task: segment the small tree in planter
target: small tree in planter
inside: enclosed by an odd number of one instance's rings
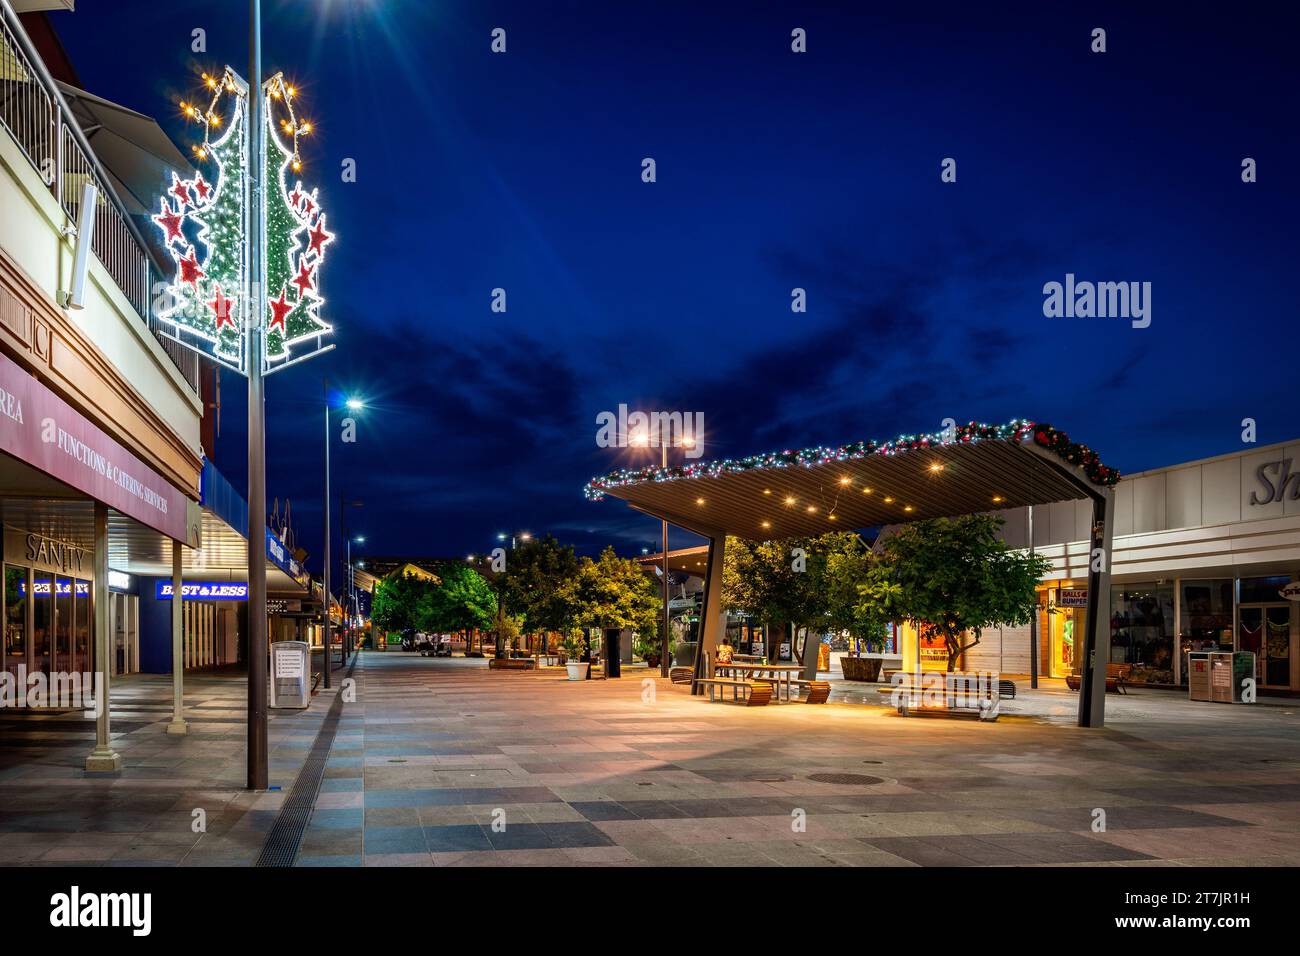
[[[1016,626],[1029,622],[1037,606],[1036,585],[1052,564],[1046,558],[1009,548],[998,534],[1004,520],[992,515],[978,514],[952,519],[933,519],[905,525],[887,539],[868,569],[866,582],[862,585],[859,612],[869,619],[906,620],[919,626],[926,623],[944,638],[948,656],[948,671],[954,670],[962,653],[979,644],[983,628],[1001,624]],[[962,634],[970,634],[974,639],[963,645]]]
[[[564,585],[565,603],[573,609],[572,618],[578,627],[586,629],[613,630],[631,629],[639,632],[652,633],[661,604],[653,583],[644,573],[637,562],[617,557],[612,547],[607,547],[597,562],[583,557],[576,575]]]
[[[580,680],[586,677],[590,665],[582,659],[587,651],[588,639],[584,629],[575,627],[565,632],[560,641],[560,646],[565,655],[565,663],[570,680]]]

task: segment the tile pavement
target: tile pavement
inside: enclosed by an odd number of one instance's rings
[[[829,705],[745,708],[693,699],[681,688],[629,669],[622,680],[569,683],[561,672],[488,672],[481,661],[370,653],[356,667],[358,702],[346,705],[296,863],[300,866],[867,866],[1300,864],[1300,710],[1286,701],[1255,707],[1195,706],[1175,695],[1142,690],[1110,707],[1106,729],[1086,732],[1072,727],[1073,696],[1057,688],[1024,694],[994,723],[900,718],[859,688],[838,688]],[[243,793],[243,682],[238,675],[205,675],[187,683],[192,733],[183,739],[165,736],[170,682],[144,677],[121,680],[114,688],[115,741],[127,767],[117,778],[88,778],[79,770],[91,738],[87,725],[67,715],[0,715],[0,865],[247,865],[255,859],[332,698],[317,699],[306,712],[276,714],[271,723],[272,782],[281,792]],[[192,810],[207,811],[207,833],[191,832]],[[1098,809],[1105,813],[1105,830],[1093,830]],[[827,774],[851,774],[850,782],[828,782]]]

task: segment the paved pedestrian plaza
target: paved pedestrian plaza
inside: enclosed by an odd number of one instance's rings
[[[117,682],[113,691],[114,741],[126,764],[118,776],[90,777],[81,771],[93,727],[66,715],[0,714],[0,863],[7,865],[248,865],[256,862],[314,742],[330,744],[323,777],[293,859],[297,866],[660,865],[680,866],[1153,865],[1300,865],[1300,700],[1234,706],[1192,703],[1174,692],[1142,691],[1108,699],[1107,727],[1088,731],[1073,727],[1075,695],[1056,685],[1005,702],[997,723],[897,716],[871,688],[837,682],[829,705],[785,704],[756,708],[709,702],[637,668],[618,679],[569,683],[562,670],[489,672],[483,661],[369,653],[358,657],[354,702],[344,703],[336,726],[321,733],[338,687],[317,697],[306,712],[273,712],[270,732],[272,792],[245,793],[243,676],[188,677],[189,736],[167,737],[171,681],[139,676]],[[205,827],[195,832],[195,810],[202,810]]]

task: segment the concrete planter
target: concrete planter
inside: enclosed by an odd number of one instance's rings
[[[565,664],[569,681],[580,681],[585,679],[587,670],[589,664],[585,662],[577,661],[575,662],[568,662]]]
[[[877,682],[884,661],[878,657],[854,657],[847,654],[839,658],[845,679],[858,681]]]

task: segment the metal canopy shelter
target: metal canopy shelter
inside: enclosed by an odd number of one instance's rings
[[[891,442],[858,442],[836,448],[814,448],[663,469],[620,470],[589,482],[587,498],[617,497],[638,510],[708,538],[700,654],[697,658],[697,678],[706,654],[710,659],[725,630],[725,614],[720,603],[723,559],[727,535],[759,541],[774,540],[1089,498],[1093,507],[1087,617],[1078,719],[1079,727],[1103,725],[1105,672],[1109,656],[1109,572],[1117,471],[1103,466],[1095,453],[1049,425],[1017,420],[996,427],[972,423],[939,434],[902,436]],[[805,648],[805,678],[815,677],[817,650],[810,640]]]

